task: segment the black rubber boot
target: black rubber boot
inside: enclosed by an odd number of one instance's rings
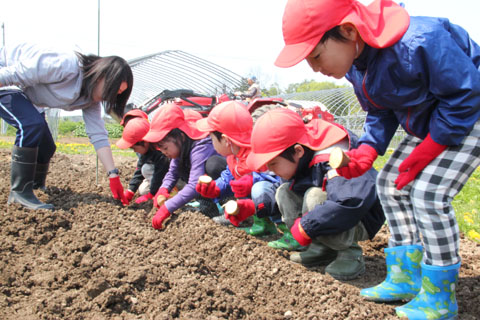
[[[44,203],[37,198],[33,192],[33,182],[35,173],[38,148],[30,148],[14,146],[12,150],[11,173],[11,190],[8,199],[8,203],[18,203],[29,209],[48,209],[53,210],[53,205]]]
[[[43,163],[45,164],[37,163],[36,166],[35,174],[33,184],[33,189],[39,189],[43,191],[47,190],[46,189],[45,183],[46,181],[46,177],[48,173],[49,165],[49,163]]]

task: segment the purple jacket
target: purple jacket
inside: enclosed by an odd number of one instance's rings
[[[214,148],[210,137],[208,137],[203,139],[194,141],[190,153],[190,172],[180,172],[180,159],[178,158],[171,160],[169,170],[165,176],[162,183],[161,188],[166,188],[170,192],[180,178],[184,179],[187,183],[177,194],[165,202],[168,211],[172,213],[199,195],[195,189],[199,177],[205,173],[205,163],[207,159],[214,155],[218,155]]]

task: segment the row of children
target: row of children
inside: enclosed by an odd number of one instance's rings
[[[250,197],[238,200],[240,211],[236,216],[226,216],[235,226],[250,215],[267,216],[272,197],[252,197],[254,186],[258,183],[250,173],[234,172],[246,162],[247,170],[263,172],[265,166],[283,180],[279,187],[274,181],[270,186],[275,189],[275,205],[280,213],[286,235],[289,231],[298,244],[291,247],[308,246],[305,252],[292,254],[291,259],[305,264],[328,263],[326,271],[338,279],[352,279],[363,271],[364,266],[358,241],[373,237],[383,222],[385,211],[390,233],[389,247],[385,249],[387,270],[386,279],[378,286],[361,290],[360,294],[368,300],[383,302],[412,300],[406,304],[395,308],[398,316],[411,319],[452,319],[459,315],[455,291],[461,259],[459,255],[459,230],[451,202],[480,163],[480,48],[462,28],[442,18],[411,17],[403,7],[390,0],[375,0],[367,6],[355,0],[288,0],[283,17],[283,31],[285,46],[275,62],[278,67],[290,67],[305,59],[313,70],[338,79],[345,77],[352,83],[356,96],[367,114],[363,135],[357,140],[342,127],[316,119],[305,125],[294,112],[284,109],[270,111],[258,119],[251,132],[250,145],[245,147],[235,142],[235,127],[221,127],[231,117],[237,117],[238,108],[223,120],[219,115],[225,106],[218,105],[208,118],[199,122],[199,129],[210,131],[213,142],[231,153],[229,168],[244,192],[250,190]],[[399,145],[377,177],[372,165],[378,155],[383,155],[399,124],[405,129],[407,136]],[[333,171],[329,166],[328,155],[334,145],[347,151],[350,163]],[[207,197],[219,197],[221,181],[217,179],[213,184],[196,186],[196,191]],[[235,153],[234,145],[248,149],[241,153]]]

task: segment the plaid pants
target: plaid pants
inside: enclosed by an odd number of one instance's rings
[[[459,230],[452,204],[452,200],[465,184],[470,176],[480,164],[480,121],[477,121],[473,129],[460,145],[449,147],[436,158],[419,173],[415,180],[411,182],[401,190],[396,190],[394,182],[399,173],[398,168],[401,163],[422,140],[408,135],[394,152],[377,177],[377,191],[387,219],[390,231],[389,247],[406,245],[419,244],[423,241],[424,249],[424,262],[431,265],[442,266],[448,266],[460,262],[459,249]]]

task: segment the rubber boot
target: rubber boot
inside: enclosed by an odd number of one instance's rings
[[[283,234],[283,235],[280,239],[273,241],[268,242],[268,246],[274,248],[274,249],[278,249],[290,251],[298,251],[305,250],[305,247],[300,245],[294,238],[291,233],[287,226],[283,223],[281,223],[277,225],[277,226]]]
[[[312,242],[308,247],[306,251],[302,252],[297,252],[290,255],[290,260],[294,262],[299,263],[307,267],[326,265],[330,264],[336,257],[338,253],[334,250],[329,248],[322,244],[318,242]]]
[[[268,235],[277,234],[278,232],[275,225],[269,218],[269,217],[260,218],[255,215],[253,217],[253,222],[252,226],[244,228],[240,228],[243,230],[248,234],[255,236],[263,236]]]
[[[18,203],[29,209],[48,209],[53,210],[53,205],[44,203],[39,200],[38,199],[33,192],[33,181],[35,173],[37,153],[38,153],[38,148],[30,148],[14,146],[12,150],[11,175],[11,190],[8,199],[8,203]]]
[[[456,319],[458,315],[458,308],[455,291],[458,278],[458,272],[460,267],[460,263],[453,265],[444,267],[428,265],[421,263],[422,282],[420,291],[415,298],[405,305],[395,308],[397,316],[412,319]]]
[[[365,269],[365,263],[364,261],[361,247],[356,243],[355,243],[347,249],[338,251],[336,259],[332,262],[325,268],[325,272],[329,274],[334,278],[338,280],[352,280],[356,278],[360,275],[364,273]]]
[[[407,300],[411,300],[417,295],[420,290],[421,284],[421,268],[420,264],[423,256],[422,251],[423,249],[421,245],[410,245],[408,246],[398,246],[384,249],[386,258],[387,274],[386,279],[378,285],[370,288],[365,288],[360,291],[360,295],[368,300],[380,302],[385,302]]]
[[[33,185],[33,189],[39,189],[43,191],[47,190],[45,184],[46,180],[46,175],[47,177],[49,167],[49,163],[43,163],[45,164],[37,163],[36,166],[34,180]]]

